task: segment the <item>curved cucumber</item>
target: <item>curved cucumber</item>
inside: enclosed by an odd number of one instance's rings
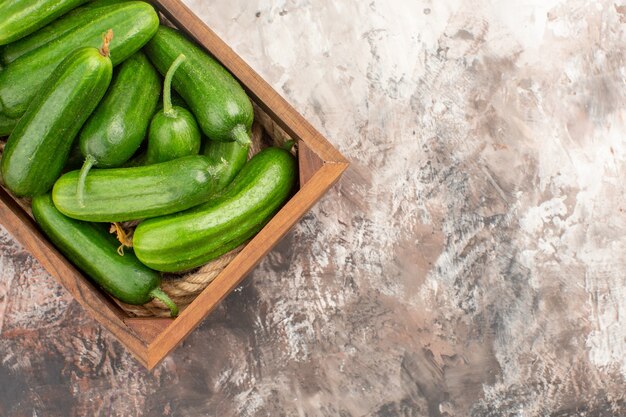
[[[142,305],[155,298],[159,298],[170,307],[172,316],[177,316],[178,308],[159,288],[161,280],[159,274],[140,263],[132,251],[128,251],[121,257],[116,250],[120,243],[100,225],[92,224],[71,219],[63,215],[55,207],[49,193],[34,198],[32,202],[32,210],[36,221],[47,236],[66,257],[108,293],[123,302],[135,305]]]
[[[181,53],[187,57],[174,76],[173,81],[174,88],[184,99],[197,119],[202,130],[209,139],[222,142],[237,141],[243,144],[250,142],[250,132],[254,115],[251,102],[242,87],[226,69],[200,47],[175,30],[161,26],[156,34],[144,49],[149,58],[161,73],[165,74],[174,61]]]
[[[20,39],[41,28],[58,17],[88,1],[86,0],[7,0],[0,2],[0,15],[2,18],[0,21],[0,45],[5,45]]]
[[[185,156],[198,154],[201,146],[201,134],[195,118],[189,111],[182,107],[172,105],[171,92],[171,80],[176,70],[186,58],[181,54],[174,62],[166,74],[163,93],[163,108],[153,118],[150,124],[146,162],[148,164],[164,162]]]
[[[237,142],[217,142],[211,141],[205,144],[205,148],[203,153],[216,167],[224,163],[224,167],[215,178],[217,190],[221,190],[230,184],[241,170],[247,161],[250,145],[242,145]]]
[[[83,205],[78,201],[77,190],[79,171],[72,171],[62,176],[55,184],[53,190],[53,197],[56,207],[64,214],[75,219],[98,222],[118,222],[141,219],[174,213],[193,207],[206,201],[213,195],[215,188],[213,177],[215,169],[204,156],[195,155],[157,164],[130,168],[96,169],[92,170],[86,180]]]
[[[113,29],[115,36],[111,44],[111,59],[114,65],[119,64],[141,48],[154,34],[158,27],[158,16],[151,5],[141,2],[128,2],[106,7],[107,12],[100,15],[87,24],[69,32],[46,45],[25,55],[13,62],[0,73],[0,113],[11,118],[16,118],[22,115],[43,83],[66,56],[78,48],[88,46],[98,47],[101,41],[102,34],[109,29]]]
[[[135,231],[133,242],[136,255],[141,262],[153,269],[170,272],[178,272],[197,267],[228,252],[252,237],[265,225],[288,197],[296,181],[297,173],[296,161],[289,152],[278,148],[268,148],[255,155],[245,166],[233,182],[216,198],[202,205],[182,213],[151,219],[140,223]]]
[[[117,167],[129,160],[136,152],[145,138],[151,118],[156,108],[160,93],[160,77],[143,53],[137,52],[121,65],[107,93],[81,131],[79,137],[79,144],[82,154],[86,157],[81,177],[84,179],[92,166],[107,167]],[[80,190],[84,185],[84,181],[79,184]],[[81,194],[79,189],[79,199]]]
[[[97,0],[88,3],[81,7],[70,12],[28,36],[7,45],[0,49],[0,64],[7,65],[24,55],[47,44],[73,30],[81,26],[88,24],[99,15],[107,11],[102,7],[123,2],[123,0]]]
[[[48,192],[60,174],[68,158],[72,144],[81,126],[95,108],[106,91],[112,76],[112,67],[111,60],[106,52],[107,39],[102,51],[95,48],[82,48],[69,55],[57,68],[45,83],[8,139],[1,163],[2,176],[8,188],[18,196],[32,196]]]

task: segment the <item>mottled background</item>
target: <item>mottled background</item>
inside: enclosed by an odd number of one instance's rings
[[[626,416],[626,382],[626,138],[626,5],[616,1],[550,0],[471,1],[467,0],[212,0],[187,3],[353,162],[341,181],[200,328],[152,373],[147,372],[104,330],[94,322],[4,230],[0,234],[0,415],[5,416],[529,416]]]

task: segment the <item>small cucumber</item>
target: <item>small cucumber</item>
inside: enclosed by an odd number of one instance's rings
[[[0,64],[7,65],[24,55],[47,44],[80,26],[90,23],[96,17],[107,11],[102,7],[120,3],[125,0],[97,0],[88,3],[76,9],[47,25],[36,32],[28,36],[7,45],[0,49]]]
[[[215,178],[217,190],[222,190],[231,183],[247,162],[250,145],[248,144],[242,145],[237,142],[222,142],[208,141],[205,145],[203,153],[213,165],[218,166],[225,163],[224,167]]]
[[[220,64],[200,47],[175,30],[161,26],[156,34],[144,49],[149,58],[163,75],[179,55],[184,54],[187,58],[180,67],[173,79],[174,88],[182,96],[197,119],[202,130],[209,139],[222,142],[237,141],[243,144],[250,142],[250,132],[254,116],[251,102],[242,87],[232,75]]]
[[[107,293],[123,302],[134,305],[142,305],[157,297],[170,308],[172,318],[178,314],[178,308],[160,288],[161,279],[159,274],[140,263],[132,251],[128,251],[121,257],[116,250],[119,245],[116,239],[104,229],[103,225],[98,225],[74,220],[65,216],[56,209],[49,193],[34,197],[32,204],[32,210],[36,221],[46,235],[59,250],[73,263],[86,274]]]
[[[78,201],[77,190],[79,171],[73,171],[63,175],[55,184],[53,190],[54,203],[62,213],[75,219],[98,222],[118,222],[141,219],[179,212],[207,201],[215,192],[215,183],[213,179],[216,170],[204,156],[196,155],[152,165],[127,168],[101,169],[92,170],[86,180],[83,204]]]
[[[136,256],[146,265],[153,269],[170,272],[178,272],[195,268],[216,258],[242,244],[256,234],[270,219],[288,197],[296,181],[297,169],[295,158],[287,151],[279,148],[267,148],[256,155],[247,163],[235,179],[217,198],[190,210],[172,215],[147,220],[139,224],[134,233],[133,244]]]
[[[122,64],[116,74],[107,93],[94,112],[87,121],[79,134],[79,147],[85,159],[81,175],[84,179],[93,166],[104,167],[116,167],[120,166],[130,159],[138,149],[146,136],[150,120],[155,111],[160,93],[160,76],[142,52],[137,52]],[[78,184],[80,189],[84,186],[84,180]],[[79,189],[79,199],[82,194]]]
[[[6,0],[0,2],[0,17],[0,45],[5,45],[20,39],[41,28],[58,17],[88,1],[86,0]]]
[[[17,196],[33,196],[49,191],[60,174],[68,158],[72,144],[79,130],[105,93],[112,76],[112,64],[109,55],[109,44],[112,34],[110,30],[105,36],[104,44],[100,50],[91,47],[78,49],[67,57],[57,68],[45,83],[8,139],[1,161],[1,172],[6,185]]]
[[[13,62],[0,73],[0,113],[11,118],[17,118],[22,115],[43,83],[66,56],[78,48],[89,46],[96,47],[100,45],[102,33],[112,28],[116,36],[111,45],[111,58],[114,65],[119,64],[140,49],[154,34],[158,28],[158,16],[152,6],[146,3],[137,1],[108,6],[103,9],[103,13],[92,20],[56,39],[48,44],[25,55]]]
[[[150,124],[146,164],[152,164],[167,161],[185,156],[198,154],[201,146],[201,134],[197,123],[193,115],[185,108],[172,105],[171,94],[171,80],[176,70],[185,59],[185,56],[181,54],[174,62],[166,74],[163,93],[163,109],[154,116]]]

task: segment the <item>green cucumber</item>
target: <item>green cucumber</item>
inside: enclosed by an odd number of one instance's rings
[[[289,196],[296,181],[297,167],[295,159],[288,151],[278,148],[267,148],[256,155],[247,163],[235,179],[217,198],[190,210],[172,215],[147,220],[139,224],[134,233],[133,244],[136,256],[146,265],[153,269],[169,272],[179,272],[200,266],[224,254],[250,239],[266,224]]]
[[[201,146],[201,134],[197,123],[193,115],[185,108],[172,105],[171,94],[171,80],[176,70],[186,58],[181,54],[174,62],[166,74],[163,93],[163,109],[155,114],[150,124],[147,153],[145,164],[164,162],[185,156],[198,154]]]
[[[85,160],[81,174],[84,179],[93,165],[101,167],[116,167],[120,166],[130,159],[139,148],[145,137],[152,117],[155,111],[160,94],[160,76],[146,57],[142,52],[137,52],[122,64],[116,74],[107,93],[81,130],[79,137],[79,145]],[[80,190],[84,185],[84,181],[79,182],[79,199],[82,194]]]
[[[108,45],[112,35],[110,30],[105,36],[104,44],[100,50],[91,47],[78,49],[68,56],[56,69],[44,84],[8,139],[1,161],[1,172],[6,185],[17,196],[33,196],[49,191],[60,174],[68,158],[72,144],[79,130],[105,93],[112,76],[112,64],[108,52]]]
[[[205,145],[203,153],[216,167],[221,163],[225,163],[225,167],[216,176],[215,181],[217,190],[221,190],[230,184],[241,170],[247,161],[250,145],[248,144],[242,145],[237,142],[222,142],[208,141]]]
[[[105,7],[107,12],[102,14],[74,30],[69,32],[46,45],[25,55],[13,62],[0,73],[0,113],[11,118],[17,118],[22,115],[43,83],[66,56],[77,48],[89,46],[97,47],[100,43],[102,34],[112,27],[116,37],[111,44],[111,58],[114,65],[119,64],[140,49],[154,34],[158,28],[158,16],[152,6],[143,2],[128,2]]]
[[[5,116],[1,115],[0,116],[0,137],[5,137],[11,134],[11,133],[17,124],[18,120],[9,118]]]
[[[161,26],[155,35],[144,49],[150,59],[160,72],[164,74],[181,52],[188,58],[180,67],[173,79],[174,88],[182,96],[197,119],[200,126],[204,133],[209,139],[222,142],[237,141],[243,144],[250,142],[250,132],[254,116],[251,102],[242,87],[228,71],[205,51],[176,30]]]
[[[158,164],[136,167],[92,170],[86,180],[83,204],[78,201],[77,191],[79,172],[73,171],[63,175],[55,184],[53,190],[53,198],[56,206],[65,215],[80,220],[99,222],[118,222],[148,218],[178,212],[200,204],[206,201],[214,194],[215,186],[213,179],[216,170],[204,156],[194,155]]]
[[[11,43],[0,49],[0,64],[7,65],[24,55],[47,44],[73,30],[89,23],[96,17],[107,11],[102,7],[120,3],[125,0],[97,0],[88,3],[76,9],[47,25],[36,32],[26,37]]]
[[[32,211],[36,221],[45,234],[60,251],[75,265],[85,273],[106,292],[124,303],[135,305],[142,305],[157,297],[170,308],[172,318],[178,314],[178,308],[160,288],[161,279],[159,274],[140,263],[132,251],[128,251],[121,257],[117,251],[119,243],[103,226],[74,220],[65,216],[55,208],[50,194],[44,194],[34,198],[32,202]]]
[[[58,17],[88,1],[86,0],[5,0],[0,3],[0,15],[2,18],[0,21],[0,45],[5,45],[20,39],[41,28]]]

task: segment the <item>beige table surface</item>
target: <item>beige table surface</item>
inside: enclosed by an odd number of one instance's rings
[[[112,337],[89,317],[4,230],[0,229],[0,416],[382,416],[625,416],[626,336],[626,8],[621,1],[548,0],[492,1],[446,0],[216,0],[187,2],[199,15],[352,161],[351,168],[337,185],[203,325],[150,375]]]

